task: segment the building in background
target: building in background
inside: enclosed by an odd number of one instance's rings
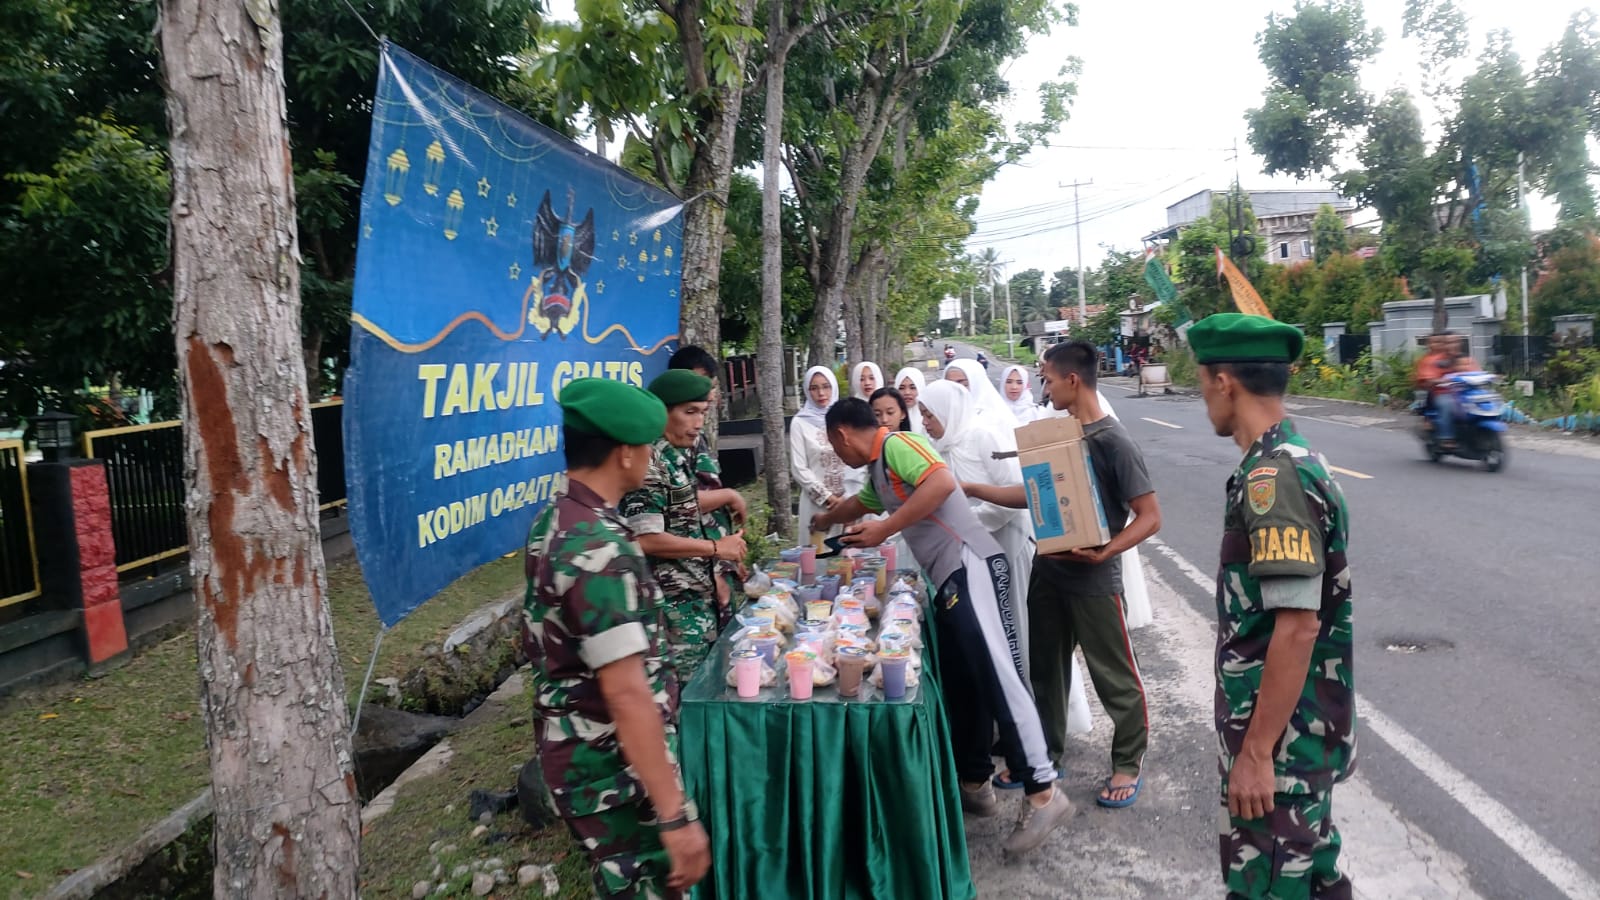
[[[1316,190],[1259,190],[1247,192],[1251,208],[1258,221],[1259,251],[1273,264],[1288,265],[1314,259],[1312,223],[1319,208],[1324,204],[1331,205],[1341,216],[1347,229],[1351,226],[1355,207],[1353,202],[1331,189]],[[1210,215],[1215,200],[1225,200],[1229,191],[1206,189],[1167,206],[1167,226],[1144,236],[1145,244],[1171,242],[1187,226]]]

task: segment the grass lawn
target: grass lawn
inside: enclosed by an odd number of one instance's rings
[[[503,790],[515,785],[518,768],[532,755],[533,736],[527,711],[530,701],[524,697],[503,713],[448,738],[454,754],[444,771],[410,782],[400,790],[392,811],[373,822],[364,835],[362,847],[361,893],[365,897],[409,898],[416,882],[429,880],[436,886],[441,879],[432,875],[438,865],[448,883],[447,897],[470,897],[471,874],[448,877],[459,866],[497,857],[514,878],[517,868],[525,864],[554,865],[562,890],[555,896],[575,899],[593,897],[587,859],[561,823],[537,831],[527,825],[516,810],[497,816],[484,836],[471,836],[478,823],[468,820],[468,796],[473,789]],[[519,890],[514,883],[494,890],[490,897],[544,896],[540,886]],[[436,855],[429,850],[439,844]]]
[[[117,849],[199,792],[209,780],[204,725],[198,706],[198,679],[193,634],[185,633],[149,649],[104,677],[79,681],[12,698],[0,710],[0,747],[5,759],[0,778],[0,896],[23,897],[42,894],[69,873]],[[500,559],[464,576],[386,635],[374,677],[399,676],[417,666],[423,646],[439,642],[452,626],[476,608],[522,588],[520,561]],[[357,565],[350,559],[328,567],[329,595],[341,662],[352,701],[358,690],[379,624]]]

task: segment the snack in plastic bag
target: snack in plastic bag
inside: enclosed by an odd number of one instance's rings
[[[771,589],[772,585],[770,577],[764,572],[755,570],[743,585],[746,596],[753,599],[761,596]]]

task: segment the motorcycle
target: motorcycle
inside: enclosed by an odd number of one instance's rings
[[[1461,372],[1448,375],[1444,383],[1455,395],[1456,419],[1455,425],[1456,441],[1454,447],[1447,448],[1437,438],[1437,412],[1425,394],[1412,406],[1421,418],[1418,433],[1429,459],[1436,463],[1451,455],[1482,462],[1487,471],[1498,472],[1504,467],[1507,456],[1505,436],[1507,425],[1500,417],[1506,407],[1502,397],[1490,387],[1497,381],[1496,376],[1482,372]]]

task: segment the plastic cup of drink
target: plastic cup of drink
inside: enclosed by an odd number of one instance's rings
[[[816,561],[817,549],[813,544],[800,547],[799,561],[803,583],[809,583],[814,580],[816,572]]]
[[[778,653],[781,636],[774,632],[756,634],[751,639],[751,643],[756,650],[769,665],[776,667],[778,662]]]
[[[832,605],[828,600],[819,600],[807,602],[805,606],[806,615],[808,619],[815,619],[826,620],[832,615]]]
[[[817,531],[810,532],[810,543],[815,553],[822,553],[827,536],[827,532]],[[812,559],[815,560],[815,555]]]
[[[780,558],[783,563],[799,563],[801,556],[801,548],[795,547],[780,550]]]
[[[815,655],[809,651],[798,650],[787,653],[786,658],[791,700],[810,700],[813,693],[813,666]]]
[[[743,698],[757,697],[760,689],[762,658],[760,653],[752,648],[734,652],[732,656],[735,671],[737,695]]]
[[[829,624],[826,617],[809,616],[797,622],[797,634],[824,634],[827,630]]]
[[[883,690],[885,699],[902,699],[906,693],[906,679],[909,662],[909,653],[903,650],[880,653],[879,662],[883,675]]]
[[[817,577],[816,582],[820,589],[820,599],[831,602],[836,598],[840,588],[841,578],[835,574],[830,574]]]
[[[897,563],[898,545],[892,542],[882,546],[880,550],[886,562],[886,568],[890,571],[894,571],[898,568]]]
[[[875,597],[877,593],[877,580],[873,577],[865,577],[856,579],[851,582],[851,591],[863,597]]]
[[[857,647],[846,647],[839,650],[837,654],[838,678],[838,694],[843,697],[855,697],[860,695],[863,678],[867,662],[867,655],[864,649]]]
[[[797,591],[797,599],[801,602],[806,604],[822,600],[822,589],[820,585],[812,584],[807,584],[799,587]]]

